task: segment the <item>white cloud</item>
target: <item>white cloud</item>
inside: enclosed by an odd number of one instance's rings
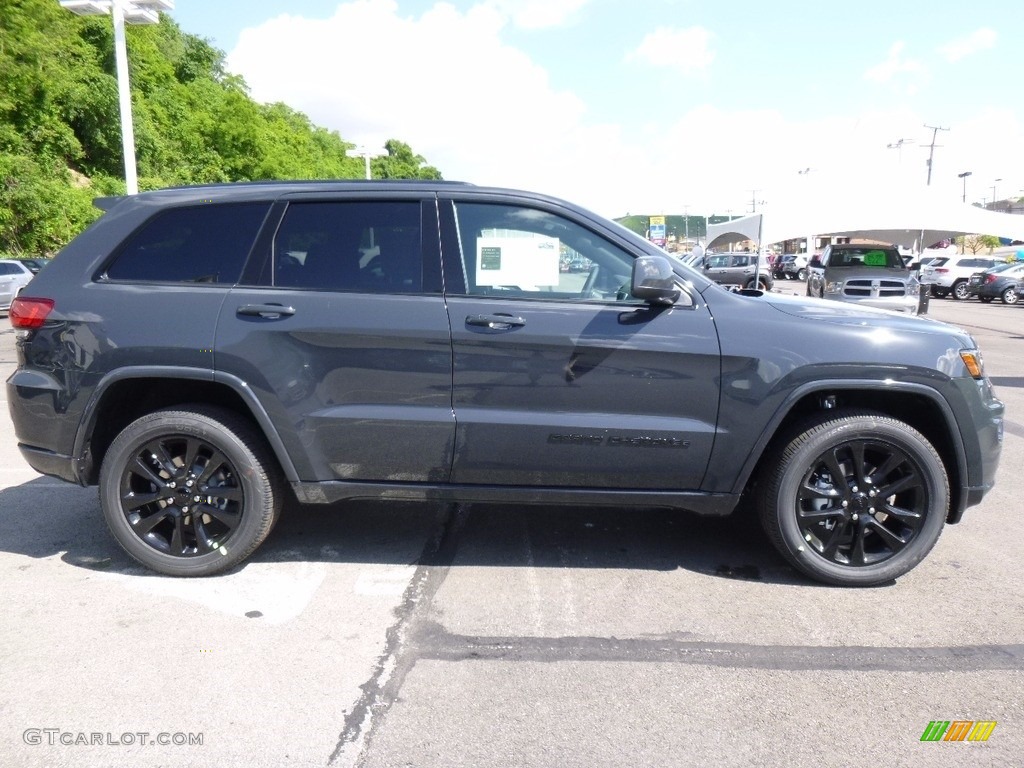
[[[953,40],[938,49],[949,62],[954,63],[968,56],[994,47],[997,39],[996,32],[988,28],[981,28],[966,36]]]
[[[637,48],[627,56],[627,60],[641,60],[653,66],[671,68],[687,75],[704,71],[711,65],[715,55],[711,45],[714,35],[705,28],[697,26],[683,29],[660,28],[646,35]]]
[[[591,0],[490,0],[490,4],[504,14],[510,17],[516,26],[526,29],[537,29],[560,26],[565,24]]]
[[[419,16],[401,15],[394,0],[353,0],[340,6],[332,19],[312,21],[286,14],[244,31],[228,59],[228,69],[244,76],[258,102],[282,101],[356,144],[380,147],[389,137],[404,141],[450,178],[479,184],[523,188],[564,197],[608,216],[679,211],[687,204],[692,214],[748,210],[752,189],[770,205],[786,187],[829,177],[863,185],[865,195],[897,174],[920,186],[925,179],[924,123],[936,119],[906,110],[831,118],[787,117],[783,109],[734,111],[699,105],[672,123],[652,113],[648,124],[636,131],[614,122],[597,122],[579,95],[555,87],[545,68],[505,40],[512,20],[487,2],[463,12],[441,2]],[[1011,189],[1010,178],[1024,179],[1024,155],[1018,162],[1010,148],[1023,144],[1022,129],[1011,112],[974,117],[969,127],[953,124],[936,151],[934,186],[947,186],[958,200],[963,185],[955,174],[972,169],[968,192],[983,179],[1006,178],[999,188]],[[884,148],[901,136],[918,140],[898,153]],[[893,51],[897,71],[907,71],[900,46]],[[796,170],[811,167],[815,172],[801,177]]]
[[[920,60],[905,57],[903,53],[905,46],[904,41],[898,41],[890,47],[886,60],[872,67],[866,71],[864,77],[869,80],[882,83],[887,83],[892,81],[900,75],[916,75],[925,74],[926,69]]]

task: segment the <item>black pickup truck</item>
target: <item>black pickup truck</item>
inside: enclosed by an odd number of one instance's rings
[[[730,292],[614,223],[558,199],[530,193],[443,182],[291,182],[177,188],[97,202],[107,213],[69,244],[11,305],[19,363],[6,388],[21,453],[37,471],[83,485],[98,485],[103,513],[114,536],[131,556],[158,572],[184,576],[213,574],[241,563],[267,537],[287,496],[312,505],[366,498],[659,506],[721,516],[749,497],[778,552],[803,573],[831,584],[874,585],[904,575],[930,551],[946,523],[954,523],[992,487],[1001,447],[1003,405],[994,395],[973,338],[948,324],[845,304],[752,291]],[[586,259],[587,272],[562,272],[566,260]]]

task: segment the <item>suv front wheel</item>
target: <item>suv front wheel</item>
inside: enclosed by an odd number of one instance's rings
[[[782,556],[805,575],[829,584],[845,586],[870,586],[888,582],[910,571],[926,556],[938,539],[946,519],[950,493],[944,465],[932,445],[912,426],[887,416],[869,412],[847,412],[820,416],[794,429],[763,477],[766,487],[758,497],[760,518],[767,534]]]
[[[111,532],[128,554],[150,569],[173,576],[207,576],[226,570],[248,557],[268,535],[278,515],[282,496],[277,466],[261,435],[243,418],[228,410],[198,405],[156,411],[129,424],[111,444],[102,462],[99,487],[102,510]]]

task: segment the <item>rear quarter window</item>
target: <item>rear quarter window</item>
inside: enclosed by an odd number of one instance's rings
[[[269,203],[218,204],[173,208],[160,212],[148,221],[128,239],[105,270],[106,279],[124,281],[216,283],[235,284],[239,279],[243,266],[269,208]]]

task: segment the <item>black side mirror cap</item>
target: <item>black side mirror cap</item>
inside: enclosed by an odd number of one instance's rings
[[[680,297],[681,292],[677,284],[677,278],[668,259],[658,256],[644,256],[634,259],[631,282],[631,295],[636,298],[649,303],[674,305]]]

